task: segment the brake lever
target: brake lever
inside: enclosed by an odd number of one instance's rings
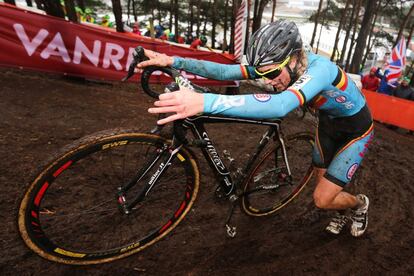
[[[127,75],[120,81],[124,82],[130,78],[135,74],[135,69],[138,63],[143,62],[141,61],[149,60],[149,58],[145,56],[144,48],[141,46],[139,46],[135,48],[132,54],[133,56],[133,60],[130,64]]]

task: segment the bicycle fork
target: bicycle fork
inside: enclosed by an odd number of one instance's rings
[[[129,181],[126,185],[118,187],[117,198],[118,198],[118,202],[122,212],[125,214],[130,214],[131,210],[139,203],[143,201],[157,183],[160,178],[166,171],[171,165],[171,161],[182,147],[181,145],[171,150],[168,145],[164,145],[150,161],[138,172],[134,178]],[[144,178],[147,174],[159,161],[158,167],[138,194],[138,195],[133,198],[132,201],[127,201],[126,196],[126,192]],[[161,161],[160,160],[168,151],[168,155],[164,157]]]

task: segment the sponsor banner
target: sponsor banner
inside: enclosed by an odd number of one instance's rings
[[[414,130],[414,101],[411,101],[370,91],[368,90],[363,90],[365,96],[367,100],[368,105],[372,113],[374,120],[384,123],[390,124],[406,129],[410,130]]]
[[[212,61],[227,64],[235,64],[230,55],[225,55],[218,53],[191,49],[184,46],[173,45],[158,39],[154,39],[127,33],[118,33],[111,29],[89,24],[78,24],[61,19],[28,11],[12,6],[0,3],[0,65],[5,66],[51,72],[104,80],[120,80],[125,76],[132,59],[132,52],[136,46],[143,46],[144,48],[172,55]],[[209,80],[187,73],[185,76],[199,85],[210,85],[233,86],[238,85],[234,82]],[[157,81],[168,82],[172,79],[167,77],[156,77]],[[140,80],[140,74],[136,74],[131,80],[136,81]]]

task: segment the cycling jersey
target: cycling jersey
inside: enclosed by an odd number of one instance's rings
[[[373,136],[372,119],[364,97],[353,81],[346,73],[327,58],[309,52],[307,54],[308,64],[306,70],[290,87],[278,94],[259,94],[230,96],[213,94],[204,94],[204,113],[219,114],[227,116],[246,118],[269,119],[283,117],[288,113],[299,106],[306,104],[319,111],[319,123],[313,155],[313,164],[318,167],[327,169],[325,177],[337,185],[343,186],[351,181],[353,175],[360,163]],[[225,65],[212,62],[174,57],[173,68],[180,69],[208,78],[223,80],[231,80],[254,79],[259,78],[253,66],[237,65]]]
[[[344,71],[324,57],[311,53],[307,53],[308,65],[306,70],[302,76],[291,86],[279,94],[264,94],[232,96],[212,94],[204,94],[204,112],[212,114],[220,114],[228,116],[250,118],[261,118],[265,119],[282,117],[297,107],[308,103],[316,109],[323,110],[332,117],[342,117],[356,114],[365,104],[365,99],[363,95],[352,80],[348,77]],[[174,62],[173,67],[185,70],[204,77],[221,80],[230,80],[253,79],[260,77],[255,72],[253,66],[233,65],[225,65],[212,62],[194,60],[190,59],[174,58]]]

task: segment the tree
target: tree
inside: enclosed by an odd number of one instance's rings
[[[272,9],[271,22],[274,22],[275,12],[277,4],[277,0],[273,0]]]
[[[370,27],[371,29],[372,20],[376,6],[376,0],[366,0],[365,11],[361,25],[361,28],[358,36],[356,45],[355,49],[350,68],[350,73],[358,73],[362,59],[362,58],[366,44],[367,37],[369,33]]]
[[[393,46],[394,48],[400,39],[402,35],[403,31],[405,28],[408,22],[411,15],[414,11],[414,4],[413,4],[410,9],[406,16],[405,16],[403,21],[401,25],[395,42]]]
[[[74,1],[72,0],[64,0],[65,7],[66,13],[66,14],[69,20],[73,22],[79,22],[79,20],[76,14]]]
[[[59,0],[40,0],[38,1],[42,3],[41,4],[46,13],[49,15],[62,18],[65,18],[65,15],[62,7]]]
[[[111,0],[112,4],[113,12],[115,17],[116,27],[117,32],[124,32],[122,17],[122,9],[121,5],[120,0]]]
[[[355,43],[355,37],[357,30],[357,29],[359,22],[359,16],[362,0],[357,0],[356,14],[353,26],[352,36],[350,41],[350,45],[345,65],[345,70],[348,71],[349,67],[350,60],[352,51],[353,51]],[[358,69],[359,71],[359,68]]]
[[[217,9],[218,3],[218,1],[217,0],[213,0],[213,5],[211,17],[212,23],[211,41],[211,47],[214,48],[215,48],[215,43],[216,31],[217,17],[217,13],[218,7]]]
[[[349,5],[351,1],[352,0],[347,0],[345,6],[345,7],[342,12],[337,31],[334,43],[334,45],[332,53],[330,60],[333,61],[336,59],[337,55],[337,49],[339,38],[340,33],[342,29],[343,23],[344,25],[345,20]]]
[[[255,0],[254,11],[253,18],[252,33],[253,33],[260,28],[262,19],[263,12],[265,7],[268,3],[271,0]]]
[[[323,0],[320,0],[317,12],[316,13],[314,19],[314,28],[310,44],[311,47],[313,47],[314,40],[316,35],[318,22],[319,18],[322,8]]]

